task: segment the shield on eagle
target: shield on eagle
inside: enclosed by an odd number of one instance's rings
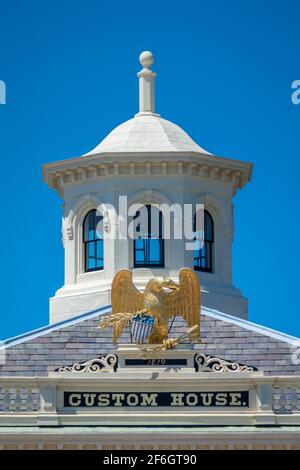
[[[131,330],[132,340],[136,343],[140,344],[146,342],[152,331],[154,323],[154,318],[149,315],[145,314],[140,314],[142,315],[137,315],[132,318],[131,323]]]

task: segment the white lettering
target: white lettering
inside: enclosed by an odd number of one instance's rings
[[[157,404],[156,399],[158,394],[156,393],[149,394],[147,393],[141,393],[142,403],[141,401],[141,406],[157,406]]]
[[[130,406],[136,406],[138,403],[138,395],[132,393],[127,396],[127,404]]]
[[[192,406],[193,406],[197,405],[198,401],[198,396],[194,393],[188,393],[186,397],[186,401],[187,405]]]
[[[210,406],[212,404],[212,400],[214,395],[213,393],[202,393],[199,395],[201,395],[204,407],[205,406]]]
[[[103,459],[103,464],[106,465],[124,465],[129,466],[132,468],[134,468],[137,462],[137,457],[129,456],[127,457],[123,456],[119,457],[112,454],[108,455],[110,456],[105,456]]]
[[[227,393],[217,393],[215,398],[216,400],[216,406],[223,406],[227,404],[228,398]]]
[[[231,400],[229,404],[231,406],[241,406],[241,393],[235,392],[237,393],[229,393]]]
[[[77,394],[73,393],[73,394],[69,396],[69,405],[72,406],[80,406],[81,400],[81,394]]]
[[[88,406],[94,406],[95,402],[96,394],[94,393],[84,393],[83,396],[85,400],[85,405]]]
[[[112,400],[114,400],[114,406],[122,406],[122,401],[123,401],[125,397],[124,393],[116,393],[112,394]]]
[[[184,393],[171,393],[172,403],[171,401],[171,406],[184,406],[183,397],[184,399]]]
[[[109,395],[108,393],[106,394],[100,394],[98,397],[98,406],[108,406],[110,402],[109,399]]]

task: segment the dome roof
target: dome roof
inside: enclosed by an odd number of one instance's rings
[[[91,151],[85,155],[90,155],[109,152],[174,152],[195,152],[209,154],[209,153],[196,144],[185,131],[175,124],[153,113],[145,114],[140,113],[133,118],[123,123],[110,132],[106,138]]]
[[[143,51],[139,58],[143,68],[137,75],[139,79],[139,113],[133,118],[123,123],[110,132],[106,138],[92,150],[85,155],[94,155],[104,153],[117,153],[126,152],[130,153],[141,152],[194,152],[208,154],[209,153],[196,144],[183,129],[171,122],[161,118],[160,115],[155,113],[154,92],[154,80],[157,74],[149,69],[153,62],[153,54],[149,51]]]

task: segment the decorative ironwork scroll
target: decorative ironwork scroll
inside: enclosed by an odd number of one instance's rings
[[[203,353],[199,353],[195,358],[196,367],[198,372],[250,372],[257,371],[257,368],[249,366],[235,362],[228,361],[224,359],[207,355]]]
[[[70,366],[63,366],[55,370],[58,372],[83,373],[94,373],[111,372],[115,372],[115,367],[117,363],[117,357],[113,354],[108,354],[108,355],[97,358],[92,359],[84,362],[76,363]]]

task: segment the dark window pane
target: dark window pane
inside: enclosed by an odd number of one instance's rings
[[[84,220],[83,227],[83,240],[84,244],[85,264],[85,271],[95,270],[99,269],[103,269],[103,247],[102,226],[101,222],[103,218],[101,215],[98,215],[96,210],[91,210],[86,216]]]
[[[88,257],[91,258],[95,258],[95,245],[92,241],[91,243],[88,243]]]
[[[160,261],[160,240],[158,239],[149,239],[151,240],[147,240],[149,245],[149,256],[150,262],[156,262],[156,263]]]
[[[103,240],[97,240],[96,245],[96,263],[98,268],[103,268]]]
[[[137,267],[157,266],[161,267],[164,266],[164,241],[162,238],[162,216],[161,212],[158,212],[158,209],[150,205],[145,206],[147,210],[148,228],[147,233],[141,233],[140,237],[134,240],[134,265]],[[133,218],[135,219],[141,213],[138,210],[136,214]],[[136,232],[139,227],[140,221],[137,220]],[[152,215],[153,220],[150,219]],[[144,232],[144,226],[142,232]]]
[[[83,240],[85,241],[92,240],[93,238],[93,233],[92,224],[93,216],[92,212],[89,212],[86,216],[84,222]]]
[[[144,252],[142,251],[136,251],[136,263],[143,264],[144,264],[145,260]]]
[[[196,232],[196,237],[194,247],[194,269],[202,271],[212,272],[212,249],[214,238],[214,230],[212,217],[205,209],[204,214],[204,242],[201,248],[199,248],[199,232]],[[195,218],[194,220],[194,228],[195,226]]]
[[[213,241],[213,224],[212,219],[210,215],[207,211],[205,211],[204,216],[205,237],[205,240],[209,241]]]
[[[95,258],[88,258],[88,269],[91,270],[96,268],[96,262]]]

